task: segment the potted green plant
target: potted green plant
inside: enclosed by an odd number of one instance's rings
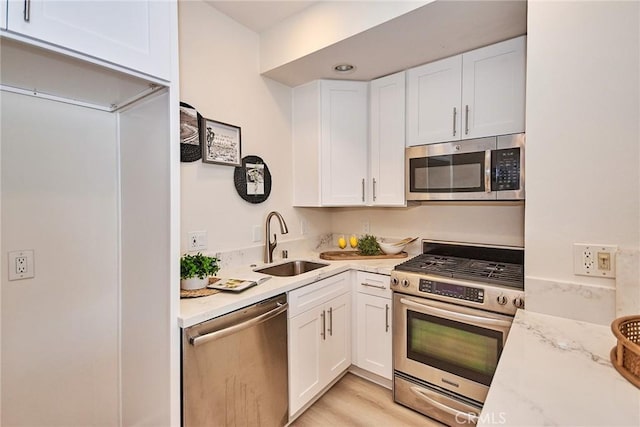
[[[206,256],[198,252],[197,254],[193,255],[186,254],[181,257],[181,288],[187,290],[192,290],[204,288],[208,283],[208,277],[214,275],[219,271],[218,258]]]

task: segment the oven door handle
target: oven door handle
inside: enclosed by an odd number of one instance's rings
[[[512,322],[503,320],[484,317],[450,311],[422,304],[403,298],[399,300],[404,305],[415,308],[424,312],[453,320],[457,320],[465,322],[472,321],[475,323],[490,326],[507,327],[507,328],[511,326]]]
[[[410,389],[416,396],[423,399],[435,407],[447,413],[456,417],[456,421],[459,417],[463,417],[473,424],[476,424],[479,418],[477,415],[471,412],[467,413],[457,410],[441,403],[430,397],[425,394],[423,390],[415,386],[411,386]]]

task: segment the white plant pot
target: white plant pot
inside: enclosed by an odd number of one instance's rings
[[[208,277],[201,278],[197,277],[186,279],[181,279],[181,288],[185,290],[194,290],[201,289],[207,286],[208,282]]]

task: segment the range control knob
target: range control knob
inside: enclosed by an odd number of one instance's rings
[[[505,305],[507,302],[508,301],[506,296],[502,294],[496,298],[496,299],[499,305]]]
[[[390,281],[391,283],[391,285],[395,286],[399,284],[399,282],[398,278],[394,277],[392,277]]]
[[[401,283],[403,287],[409,287],[410,283],[408,279],[403,279]]]
[[[524,299],[521,297],[516,297],[518,298],[514,298],[513,303],[516,308],[524,308]]]

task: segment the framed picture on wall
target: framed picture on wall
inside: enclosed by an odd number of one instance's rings
[[[241,128],[233,125],[204,118],[203,117],[201,126],[200,137],[202,149],[202,161],[206,163],[218,164],[232,166],[241,166]]]

